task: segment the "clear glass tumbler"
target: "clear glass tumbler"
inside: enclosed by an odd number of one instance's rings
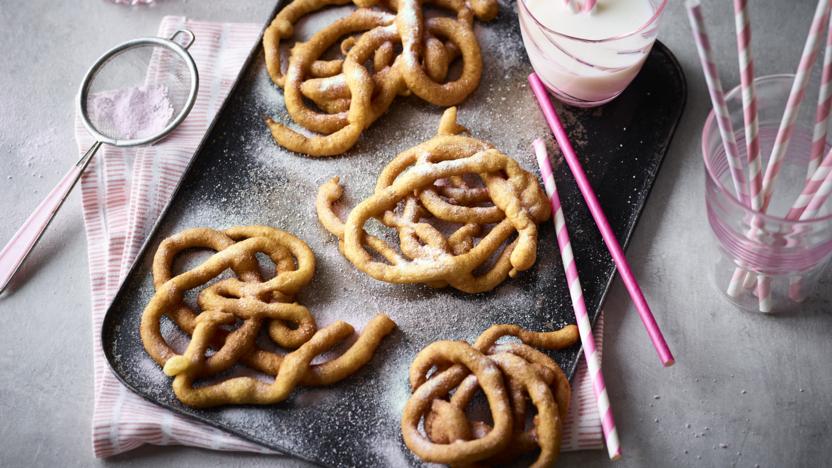
[[[518,0],[517,7],[523,41],[532,66],[544,84],[558,99],[567,104],[579,107],[593,107],[609,102],[620,94],[631,82],[638,73],[651,50],[656,38],[659,22],[668,0],[646,0],[654,13],[647,21],[630,32],[610,37],[594,38],[576,37],[554,29],[540,21],[528,6],[528,0]],[[554,9],[557,0],[550,0]]]
[[[799,122],[796,127],[779,175],[775,183],[772,201],[767,214],[756,213],[740,202],[736,196],[723,145],[712,111],[703,126],[702,149],[706,172],[705,198],[708,218],[714,237],[721,253],[714,263],[713,276],[716,286],[734,305],[745,310],[777,313],[795,310],[815,288],[832,255],[832,217],[827,203],[813,218],[800,221],[788,220],[784,217],[805,185],[811,142],[811,129]],[[761,160],[766,163],[774,141],[793,80],[794,75],[773,75],[755,79],[758,104],[761,153]],[[746,157],[741,91],[738,86],[725,97],[735,132],[741,159]]]

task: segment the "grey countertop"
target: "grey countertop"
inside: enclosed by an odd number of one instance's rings
[[[832,458],[831,428],[832,414],[832,351],[831,278],[827,275],[815,297],[798,314],[770,316],[739,312],[725,302],[709,279],[710,260],[716,253],[706,221],[703,200],[703,172],[699,148],[699,133],[710,106],[681,0],[671,0],[659,37],[674,51],[688,75],[689,105],[627,253],[678,361],[675,367],[662,369],[622,285],[617,281],[608,297],[604,368],[625,453],[618,466],[823,466]],[[289,459],[183,448],[146,447],[105,461],[92,456],[90,429],[93,400],[89,283],[85,242],[78,193],[74,193],[0,305],[0,466],[78,466],[101,465],[205,466],[299,464]],[[159,0],[154,6],[131,8],[103,1],[63,2],[40,0],[8,0],[0,3],[0,44],[4,53],[0,70],[0,209],[6,222],[0,224],[0,242],[4,243],[77,157],[73,133],[73,98],[86,68],[107,48],[126,39],[155,33],[160,17],[173,14],[208,20],[265,22],[274,3],[254,0],[220,2]],[[752,3],[757,75],[793,71],[814,9],[814,1],[759,0]],[[708,23],[726,86],[738,83],[730,1],[706,1]],[[562,454],[560,464],[594,466],[610,464],[604,451]]]

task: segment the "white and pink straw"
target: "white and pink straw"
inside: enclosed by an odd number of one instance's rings
[[[564,3],[573,13],[590,12],[594,9],[597,2],[597,0],[564,0]]]
[[[808,207],[812,203],[820,189],[832,171],[832,150],[830,150],[823,159],[810,177],[802,191],[787,214],[785,219],[792,220],[796,220],[801,219]]]
[[[791,139],[802,102],[805,97],[807,85],[818,53],[820,38],[829,16],[829,0],[819,0],[804,47],[781,121],[771,154],[769,158],[763,178],[762,187],[762,207],[751,206],[757,211],[765,213],[769,206],[772,198],[775,182],[778,176],[789,144]],[[764,276],[758,276],[757,293],[761,311],[766,312],[770,311],[772,307],[771,288],[770,280]],[[735,0],[735,2],[742,2],[746,0]]]
[[[709,38],[705,27],[700,0],[687,0],[686,5],[689,19],[712,104],[714,115],[722,140],[736,197],[743,205],[750,206],[749,188],[745,174],[745,168],[748,164],[740,157],[732,122],[726,103],[718,69],[714,60]],[[741,287],[747,272],[742,269],[737,269],[732,277],[727,292],[730,296],[735,297],[741,292]],[[761,169],[752,170],[751,175],[757,174],[757,182],[761,182]],[[759,166],[759,147],[757,143],[756,161]],[[758,188],[754,194],[760,193]]]
[[[751,208],[756,211],[761,211],[764,203],[764,197],[762,192],[763,182],[763,176],[759,136],[759,126],[756,93],[754,81],[754,66],[751,48],[751,28],[747,0],[734,0],[735,22],[739,67],[740,71],[747,160],[749,169],[749,191]],[[761,276],[758,281],[757,294],[760,302],[759,307],[761,311],[768,311],[771,307],[771,289]],[[735,295],[739,290],[739,286],[748,275],[740,269],[736,269],[729,284],[728,295]],[[760,234],[755,228],[750,235]],[[758,224],[756,218],[753,223],[756,229]]]
[[[747,155],[749,174],[750,197],[752,209],[759,210],[762,205],[762,165],[760,157],[759,128],[756,93],[754,82],[754,66],[751,48],[751,30],[749,18],[747,0],[734,0],[736,34],[741,83]]]
[[[764,171],[760,153],[759,123],[754,78],[754,65],[751,50],[751,30],[748,0],[733,0],[747,155],[748,172],[745,187],[740,185],[741,179],[736,175],[737,159],[731,151],[736,149],[736,138],[729,126],[731,118],[721,118],[726,112],[723,93],[705,29],[699,0],[687,0],[686,5],[714,110],[714,115],[719,128],[737,198],[745,205],[745,199],[741,196],[743,188],[747,189],[748,205],[754,213],[746,236],[751,241],[759,240],[765,234],[762,216],[771,203],[775,182],[778,176],[793,133],[801,104],[805,96],[812,68],[817,59],[821,35],[829,22],[818,103],[815,115],[815,124],[805,186],[786,217],[791,220],[803,220],[815,216],[832,192],[832,150],[821,160],[826,150],[829,118],[832,113],[832,22],[830,18],[830,0],[819,0],[816,8],[772,149]],[[739,293],[742,284],[751,289],[756,282],[760,311],[766,312],[772,310],[771,279],[763,274],[748,274],[742,264],[734,272],[728,288],[728,294],[733,296]]]
[[[583,293],[562,208],[557,189],[552,166],[543,140],[537,138],[533,144],[545,188],[550,200],[557,241],[558,244],[582,344],[583,350],[596,398],[597,406],[610,459],[617,460],[621,458],[621,447],[612,411],[601,368],[601,359],[596,350],[591,325],[584,300]]]
[[[832,193],[832,157],[832,150],[829,151],[822,161],[787,215],[785,219],[804,221],[815,217]],[[788,293],[790,298],[798,303],[804,299],[802,276],[798,276],[790,281]]]
[[[718,69],[714,60],[709,38],[706,30],[699,0],[688,0],[687,5],[689,20],[694,33],[694,37],[711,100],[715,118],[722,140],[736,197],[742,203],[748,206],[748,188],[745,173],[745,163],[740,156],[729,111],[728,111]]]
[[[827,38],[822,68],[822,73],[817,104],[812,144],[807,173],[807,183],[821,163],[821,158],[826,149],[827,143],[828,122],[832,105],[832,20],[828,26]]]
[[[802,101],[805,96],[806,86],[809,80],[812,68],[816,60],[820,37],[829,15],[829,0],[820,0],[817,5],[807,39],[805,43],[796,74],[782,118],[771,154],[769,158],[763,180],[763,199],[762,212],[766,211],[771,200],[775,181],[780,171],[786,151],[791,138]]]

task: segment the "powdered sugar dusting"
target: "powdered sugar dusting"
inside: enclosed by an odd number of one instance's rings
[[[146,138],[157,134],[161,132],[173,116],[174,110],[168,95],[168,89],[166,85],[153,85],[125,88],[101,92],[91,95],[87,100],[87,115],[94,128],[106,136],[116,139],[124,140]]]

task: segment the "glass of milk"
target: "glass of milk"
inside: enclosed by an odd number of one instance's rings
[[[620,94],[639,72],[655,41],[661,16],[668,0],[599,0],[591,12],[573,12],[562,0],[518,0],[517,7],[522,35],[527,53],[534,69],[548,89],[560,100],[568,104],[581,107],[593,107],[609,102]]]

